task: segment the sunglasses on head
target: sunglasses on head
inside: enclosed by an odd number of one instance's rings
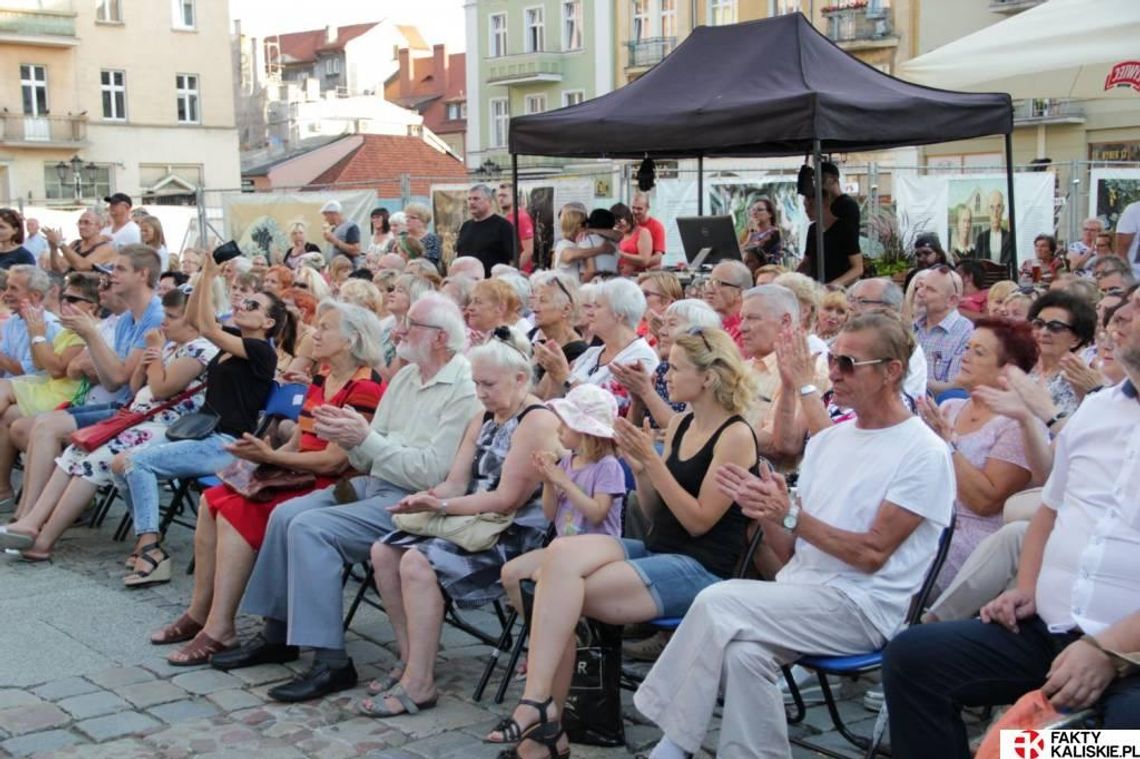
[[[874,365],[890,361],[886,358],[862,360],[846,355],[832,353],[828,353],[827,360],[830,367],[837,367],[842,374],[847,375],[853,374],[858,367],[863,366]]]
[[[498,340],[517,352],[525,358],[529,360],[524,351],[517,346],[511,339],[511,331],[509,327],[500,325],[492,331],[492,337]]]
[[[554,283],[558,288],[566,297],[570,303],[573,303],[573,299],[569,291],[558,276],[555,276],[551,278]]]
[[[1053,320],[1045,321],[1039,318],[1030,321],[1031,325],[1035,330],[1043,328],[1051,334],[1060,334],[1067,331],[1071,331],[1072,325],[1059,320]]]
[[[704,344],[706,349],[711,353],[713,349],[706,336],[704,328],[699,326],[695,326],[687,329],[687,334],[692,335],[699,336]]]

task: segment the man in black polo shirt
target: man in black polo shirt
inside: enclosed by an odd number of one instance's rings
[[[461,256],[473,256],[483,263],[486,277],[490,277],[492,268],[496,263],[512,264],[514,257],[515,234],[513,225],[506,219],[493,212],[493,193],[487,185],[481,184],[472,187],[469,191],[467,201],[470,218],[460,226],[456,243],[456,255]]]
[[[858,280],[863,275],[863,262],[859,241],[860,213],[858,202],[843,192],[839,180],[839,170],[833,162],[823,162],[821,168],[823,201],[827,210],[823,213],[824,235],[824,275],[827,284],[845,287]],[[800,270],[815,279],[819,279],[814,248],[815,225],[808,229],[810,237],[805,254],[805,261]]]

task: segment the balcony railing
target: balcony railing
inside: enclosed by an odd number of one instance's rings
[[[8,146],[53,148],[58,147],[78,147],[85,144],[87,120],[85,115],[48,116],[31,116],[20,113],[3,112],[2,117],[2,142]]]
[[[1005,14],[1014,14],[1041,4],[1045,0],[990,0],[989,5],[989,9],[993,12]]]
[[[0,0],[0,36],[16,36],[31,38],[28,42],[33,42],[37,37],[62,39],[63,44],[73,44],[76,33],[76,14],[72,0]]]
[[[1060,124],[1066,123],[1073,124],[1079,124],[1085,122],[1085,113],[1083,107],[1078,101],[1065,99],[1045,99],[1040,98],[1014,101],[1014,120],[1016,125]]]
[[[840,44],[865,42],[878,43],[897,41],[893,33],[893,25],[889,9],[870,10],[865,7],[825,8],[823,15],[826,22],[826,31],[829,38]]]
[[[655,65],[671,52],[676,45],[676,37],[658,37],[627,41],[628,56],[627,69],[649,68]]]
[[[556,52],[534,52],[500,57],[489,59],[487,82],[491,84],[509,85],[542,82],[558,82],[562,81],[563,65],[561,54]]]

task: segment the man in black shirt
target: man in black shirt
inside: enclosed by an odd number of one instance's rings
[[[506,219],[494,213],[492,204],[493,194],[490,188],[482,183],[469,189],[467,201],[470,218],[462,224],[458,232],[456,244],[456,255],[461,256],[473,256],[483,263],[486,277],[490,277],[492,268],[496,263],[512,264],[514,258],[515,242],[514,226]]]
[[[826,283],[845,287],[859,279],[863,272],[863,263],[859,243],[860,213],[857,201],[842,192],[838,167],[830,162],[823,162],[821,167],[823,198],[834,220],[829,225],[825,214],[824,253],[824,273]]]

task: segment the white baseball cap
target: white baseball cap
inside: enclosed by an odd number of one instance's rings
[[[320,208],[320,213],[332,212],[337,213],[342,213],[342,204],[336,200],[329,200]]]
[[[580,433],[609,439],[614,437],[613,424],[618,415],[618,403],[609,391],[592,384],[582,384],[572,388],[564,398],[550,400],[547,404],[570,429]]]

